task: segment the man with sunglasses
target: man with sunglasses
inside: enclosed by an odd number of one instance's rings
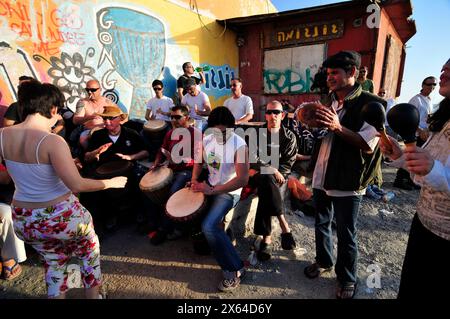
[[[433,108],[430,96],[436,87],[437,83],[437,79],[433,76],[427,76],[422,82],[422,88],[419,94],[410,99],[409,103],[417,107],[419,114],[419,125],[416,133],[417,137],[417,145],[421,146],[425,143],[428,138],[429,134],[427,121],[428,117],[432,112]],[[420,186],[414,183],[410,176],[409,172],[402,168],[398,168],[396,176],[393,186],[398,188],[406,190],[420,189]]]
[[[231,89],[233,96],[224,101],[224,106],[228,108],[232,113],[235,118],[237,124],[244,123],[250,121],[253,117],[254,112],[253,107],[253,103],[250,97],[243,94],[242,91],[242,80],[239,78],[233,78],[231,81]]]
[[[257,258],[263,262],[271,258],[272,250],[272,240],[271,236],[272,230],[272,217],[277,216],[282,231],[281,238],[281,244],[283,249],[290,250],[294,248],[296,244],[284,215],[285,211],[283,204],[287,186],[287,178],[296,159],[297,149],[296,137],[292,132],[281,124],[286,114],[283,110],[282,104],[278,101],[272,101],[267,104],[265,113],[266,125],[267,130],[263,129],[258,130],[257,154],[251,151],[255,147],[250,147],[251,164],[249,185],[254,188],[257,188],[258,202],[255,218],[254,227],[254,233],[262,238],[261,244],[257,252]],[[262,148],[267,146],[267,150]]]
[[[208,116],[211,111],[211,106],[208,95],[198,89],[198,87],[193,79],[189,79],[187,82],[187,94],[182,97],[181,104],[189,107],[190,113],[190,117],[195,120],[195,127],[204,132],[207,126],[207,122]]]
[[[158,80],[154,80],[151,84],[156,95],[147,102],[147,108],[145,116],[146,120],[162,120],[168,122],[170,128],[170,110],[174,105],[173,100],[168,97],[163,95],[164,90],[164,86],[162,81]]]
[[[102,118],[96,114],[104,112],[103,111],[104,106],[109,106],[116,105],[111,100],[101,95],[102,90],[100,84],[97,80],[91,80],[86,83],[86,87],[85,89],[88,96],[87,98],[79,100],[76,106],[76,110],[72,120],[75,125],[82,125],[82,130],[79,137],[79,144],[85,149],[87,148],[90,131],[93,129],[103,128],[104,124]]]
[[[192,80],[194,81],[196,85],[198,85],[206,83],[205,77],[203,71],[199,72],[199,74],[200,78],[194,76],[194,68],[191,62],[186,62],[182,64],[183,72],[185,73],[178,78],[177,83],[177,98],[178,98],[180,102],[185,94],[186,95],[188,90],[187,85],[188,80]]]
[[[134,130],[121,125],[121,122],[126,116],[117,105],[103,107],[103,112],[95,114],[101,118],[104,123],[104,128],[94,132],[89,140],[87,151],[84,157],[85,164],[84,167],[85,175],[89,176],[93,176],[97,168],[103,164],[122,160],[135,162],[142,159],[148,158],[149,154],[145,147],[144,141],[138,133]],[[105,220],[105,225],[106,230],[114,230],[116,227],[119,209],[124,203],[120,202],[125,196],[127,199],[127,203],[132,203],[135,209],[129,211],[135,213],[142,207],[141,202],[141,193],[139,189],[137,176],[131,172],[127,174],[128,180],[127,184],[124,190],[125,194],[120,193],[120,196],[111,196],[111,192],[100,191],[102,192],[87,193],[82,195],[83,201],[93,212],[93,215],[97,215],[101,220]]]
[[[168,167],[171,168],[174,174],[172,184],[170,188],[170,195],[185,187],[186,183],[191,180],[195,156],[201,156],[200,152],[202,140],[202,132],[189,124],[189,109],[185,106],[181,105],[172,107],[170,114],[173,128],[166,134],[162,145],[157,154],[153,165],[150,170],[157,169],[166,158],[169,162]],[[152,209],[152,213],[157,213],[150,216],[150,223],[158,228],[156,232],[151,235],[151,243],[155,245],[161,244],[166,238],[172,240],[176,239],[182,235],[184,230],[179,227],[175,227],[175,225],[164,213],[161,206],[156,209]]]

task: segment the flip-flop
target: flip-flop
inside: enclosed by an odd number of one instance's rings
[[[3,265],[2,269],[3,271],[3,278],[8,281],[12,280],[18,277],[22,272],[22,268],[18,262],[16,260],[15,263],[12,267],[10,267]],[[17,270],[14,274],[14,269],[17,268]]]
[[[355,283],[350,283],[343,285],[339,285],[336,294],[336,298],[339,299],[353,299],[355,295],[356,291],[357,284]],[[342,295],[344,292],[348,297],[343,298]]]
[[[334,268],[332,267],[325,268],[321,267],[318,263],[314,263],[304,268],[304,272],[305,276],[311,279],[317,278],[318,277],[322,275],[323,273],[331,271]]]

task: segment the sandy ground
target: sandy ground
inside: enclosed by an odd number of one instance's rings
[[[323,299],[334,298],[336,285],[335,275],[332,271],[322,278],[311,280],[303,276],[303,268],[314,259],[314,219],[299,212],[290,211],[286,214],[299,248],[295,251],[283,251],[280,246],[279,227],[275,227],[274,241],[275,249],[272,259],[249,268],[247,276],[240,288],[231,294],[219,293],[216,287],[221,279],[221,272],[212,256],[201,256],[194,253],[190,239],[180,239],[176,241],[168,241],[159,246],[152,246],[146,237],[135,232],[134,226],[123,227],[114,234],[104,239],[101,244],[102,268],[108,298],[159,298],[213,299],[236,298],[241,299],[295,298],[315,298]],[[395,298],[398,290],[401,270],[410,224],[414,213],[419,191],[404,191],[391,187],[396,171],[386,167],[383,171],[385,182],[382,188],[395,191],[396,197],[387,203],[364,198],[360,211],[359,222],[359,256],[358,273],[359,279],[358,290],[355,298],[366,299],[384,299]],[[36,254],[30,251],[28,260],[23,263],[23,274],[12,283],[0,279],[0,299],[35,298],[46,298],[46,290],[44,282],[44,270]],[[247,231],[245,237],[239,238],[237,248],[242,258],[247,260],[255,237]],[[257,198],[248,198],[244,204],[251,208],[250,216],[254,212]],[[80,289],[72,289],[69,293],[70,297],[78,298],[82,295]],[[380,213],[381,208],[392,213]],[[247,221],[247,230],[252,226]]]

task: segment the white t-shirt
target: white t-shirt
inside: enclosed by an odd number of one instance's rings
[[[225,184],[236,176],[236,173],[234,159],[236,151],[246,145],[245,141],[233,132],[225,144],[219,144],[213,134],[205,136],[203,140],[204,152],[209,174],[208,181],[212,186]],[[240,188],[228,193],[239,195],[242,189]]]
[[[418,110],[420,115],[419,128],[424,130],[428,128],[427,120],[428,116],[432,112],[433,108],[432,104],[431,99],[420,94],[418,94],[412,98],[408,103],[412,104],[417,107]]]
[[[147,109],[151,110],[152,111],[152,115],[155,115],[155,119],[159,120],[170,121],[170,117],[156,112],[160,107],[163,112],[170,112],[171,107],[175,106],[174,105],[173,100],[166,96],[164,96],[160,99],[156,97],[151,98],[147,103]]]
[[[224,103],[224,106],[228,108],[230,110],[234,117],[236,121],[240,119],[246,115],[247,114],[254,114],[253,105],[252,101],[250,97],[245,95],[241,95],[240,97],[236,99],[233,97],[228,98]]]
[[[197,105],[199,111],[205,111],[205,109],[204,104],[208,103],[209,105],[209,97],[203,92],[199,92],[199,94],[195,96],[190,95],[189,93],[184,95],[182,99],[181,104],[188,106],[190,110],[190,117],[196,120],[207,120],[208,116],[201,116],[196,114],[195,111],[194,106]]]

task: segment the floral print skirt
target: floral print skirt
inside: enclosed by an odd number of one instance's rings
[[[90,288],[101,284],[100,255],[99,241],[94,229],[91,215],[79,202],[77,197],[72,194],[68,199],[50,207],[35,209],[29,209],[12,206],[13,212],[14,229],[18,237],[33,247],[44,260],[45,278],[49,297],[55,297],[68,290],[67,282],[68,276],[67,266],[72,257],[76,257],[79,261],[81,276],[85,288]]]

